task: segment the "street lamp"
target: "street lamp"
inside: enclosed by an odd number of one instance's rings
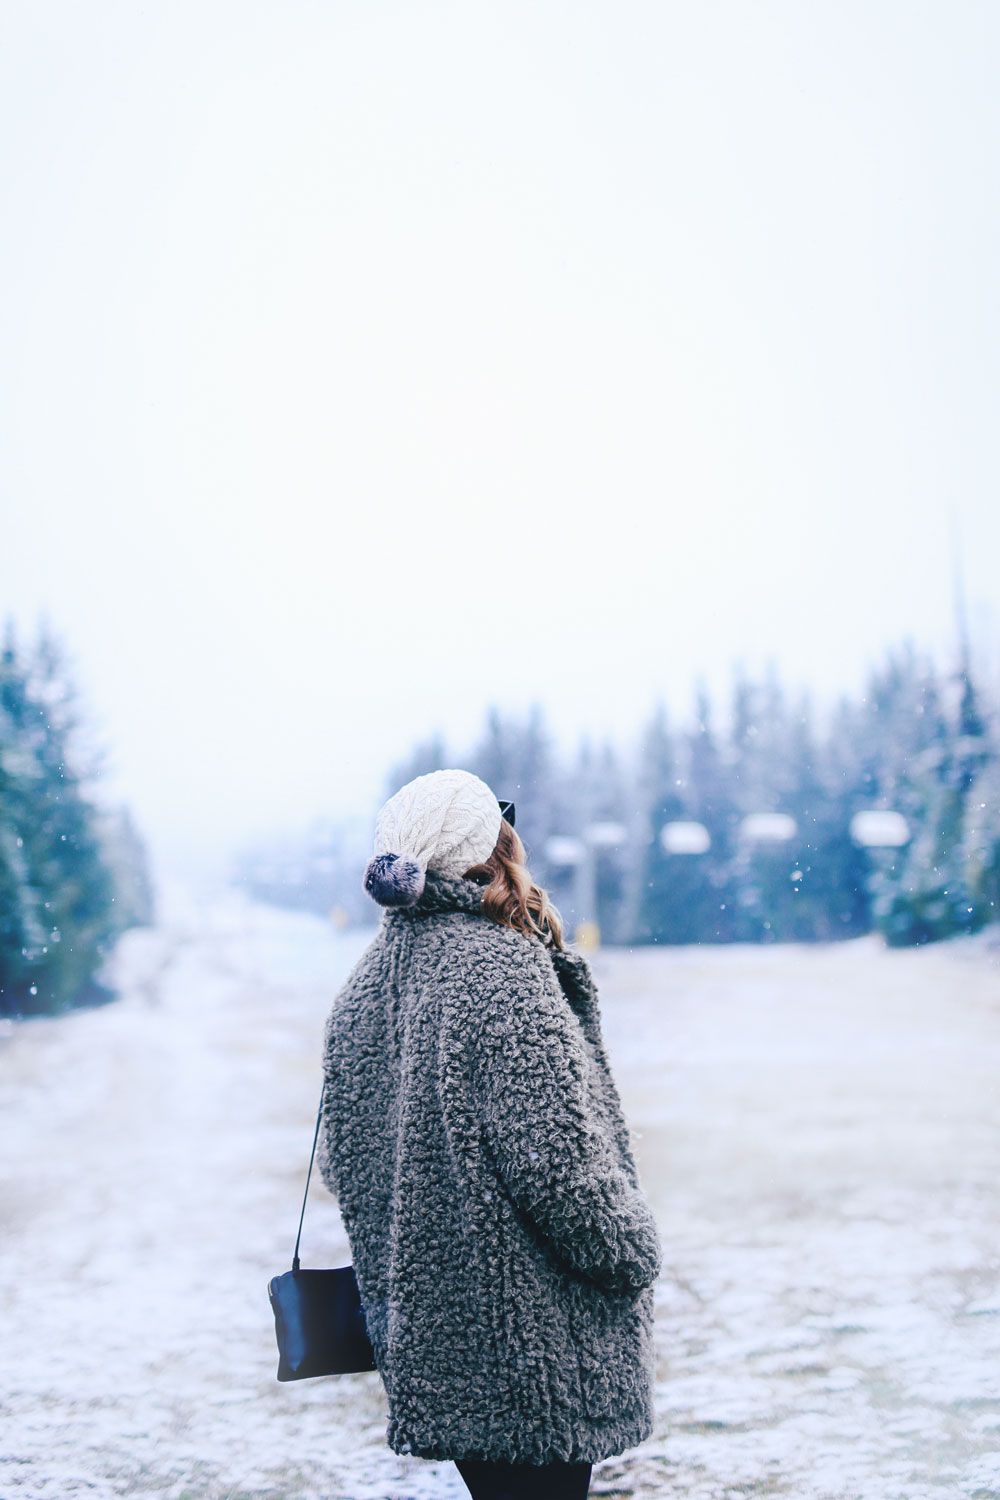
[[[559,867],[574,867],[586,856],[586,847],[581,839],[568,836],[554,835],[545,842],[544,855],[548,864]]]
[[[896,811],[871,809],[858,812],[852,818],[849,825],[851,836],[855,843],[863,847],[876,848],[880,847],[895,848],[905,845],[911,837],[908,824],[904,816]]]
[[[601,935],[598,917],[598,903],[597,882],[599,852],[615,849],[627,841],[628,831],[622,823],[610,820],[600,820],[587,825],[583,831],[585,854],[577,868],[577,902],[578,924],[574,935],[580,947],[593,950],[600,946]]]
[[[743,817],[740,827],[740,832],[743,838],[750,842],[761,843],[785,843],[795,836],[797,828],[795,819],[786,813],[756,813]]]
[[[627,829],[620,823],[608,820],[592,823],[584,831],[584,836],[588,844],[593,848],[611,848],[618,847],[627,840]]]
[[[663,849],[669,854],[700,854],[708,851],[711,845],[711,837],[707,828],[698,821],[676,820],[667,823],[661,828],[660,839]]]

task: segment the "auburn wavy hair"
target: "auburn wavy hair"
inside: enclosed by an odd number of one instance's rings
[[[482,911],[499,923],[510,926],[528,935],[539,937],[549,948],[564,948],[562,922],[559,912],[549,899],[545,891],[534,883],[526,864],[526,854],[522,841],[512,825],[503,818],[495,850],[485,863],[473,866],[465,872],[465,878],[472,879],[485,886],[482,898]]]

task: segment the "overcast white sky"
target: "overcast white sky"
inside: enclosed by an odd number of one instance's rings
[[[450,3],[177,0],[158,5],[4,0],[0,76],[3,231],[0,241],[0,610],[30,630],[43,610],[67,643],[114,764],[113,793],[128,798],[161,857],[215,849],[317,813],[373,810],[388,765],[438,726],[459,746],[475,737],[487,704],[543,704],[556,731],[631,734],[658,696],[684,721],[699,673],[723,702],[735,659],[827,694],[859,690],[869,663],[907,635],[944,658],[953,641],[951,549],[960,538],[973,630],[986,652],[998,642],[998,88],[1000,6],[946,0]]]

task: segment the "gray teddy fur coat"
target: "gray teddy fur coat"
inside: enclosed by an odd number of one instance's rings
[[[387,1442],[394,1451],[435,1460],[596,1461],[640,1443],[652,1432],[652,1285],[660,1269],[660,1236],[640,1185],[625,1121],[601,1037],[596,991],[585,959],[575,952],[554,950],[482,914],[479,885],[430,873],[416,906],[385,912],[379,932],[338,993],[326,1027],[324,1067],[327,1087],[318,1158],[323,1179],[339,1201],[389,1411]]]

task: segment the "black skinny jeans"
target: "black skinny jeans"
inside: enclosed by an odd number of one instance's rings
[[[586,1500],[589,1490],[592,1464],[555,1462],[539,1465],[463,1460],[455,1462],[473,1500]]]

